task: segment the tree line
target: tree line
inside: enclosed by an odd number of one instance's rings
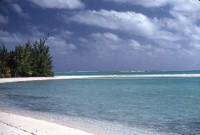
[[[49,47],[45,45],[47,38],[48,37],[44,37],[37,40],[33,43],[27,42],[24,46],[20,45],[16,46],[14,50],[8,51],[5,46],[6,45],[0,45],[0,78],[15,77],[47,77],[52,76],[54,75],[52,71],[52,56],[51,56],[49,51]]]

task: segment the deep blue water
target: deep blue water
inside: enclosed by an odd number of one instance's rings
[[[14,111],[22,114],[39,116],[62,122],[62,123],[83,129],[93,133],[99,133],[103,135],[153,135],[157,134],[186,135],[200,135],[200,78],[156,78],[124,79],[116,78],[114,79],[89,79],[67,80],[38,81],[32,82],[27,82],[0,84],[0,106],[3,110]]]

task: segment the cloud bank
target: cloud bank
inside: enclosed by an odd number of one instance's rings
[[[65,9],[76,9],[83,8],[84,6],[84,4],[80,1],[82,0],[31,0],[29,1],[41,7],[46,8],[50,8]]]
[[[150,8],[155,7],[160,7],[164,6],[169,3],[169,0],[104,0],[107,1],[112,1],[118,3],[124,3],[122,4],[126,3],[134,5],[138,5],[146,7],[152,7]]]
[[[51,0],[34,0],[32,1],[28,1],[42,8],[33,8],[34,10],[43,11],[45,15],[48,12],[55,15],[44,16],[37,15],[42,18],[46,18],[45,21],[41,19],[38,27],[38,19],[35,24],[38,28],[31,31],[32,40],[37,39],[45,35],[44,32],[52,32],[50,37],[47,43],[50,47],[55,61],[55,65],[62,65],[63,69],[70,70],[96,70],[100,69],[105,70],[132,70],[136,69],[147,70],[165,69],[163,70],[174,69],[172,70],[196,69],[199,61],[200,53],[200,2],[197,0],[145,0],[138,1],[134,0],[106,0],[100,1],[100,5],[96,5],[91,8],[95,2],[91,5],[88,1],[74,0],[59,0],[55,1]],[[11,47],[17,43],[24,43],[26,38],[26,33],[16,31],[12,32],[3,28],[0,32],[0,41]],[[25,17],[27,13],[31,18],[26,21],[34,20],[31,15],[32,12],[26,8],[21,9],[24,6],[16,3],[10,3],[9,9],[20,16],[15,18],[20,18]],[[12,18],[4,13],[0,13],[0,26],[2,27],[8,25]],[[105,8],[101,6],[102,3],[110,5]],[[133,8],[125,9],[126,5]],[[35,26],[32,23],[30,29]],[[114,9],[111,4],[115,4]],[[51,11],[56,11],[55,14]],[[31,3],[30,9],[33,5]],[[47,8],[49,10],[42,10]]]
[[[90,10],[86,11],[80,12],[71,17],[70,20],[74,21],[78,23],[82,23],[90,25],[97,26],[103,28],[114,30],[118,30],[133,33],[139,35],[145,36],[149,36],[154,35],[155,29],[157,29],[157,28],[153,22],[153,20],[140,13],[130,12],[132,11],[122,12],[118,12],[113,10],[107,11],[109,10],[91,11]]]

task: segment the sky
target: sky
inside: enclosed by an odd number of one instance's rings
[[[15,48],[15,46],[20,44],[24,45],[28,40],[32,42],[49,33],[50,35],[48,39],[47,44],[50,48],[51,55],[53,56],[53,70],[57,72],[72,71],[133,71],[156,70],[200,70],[200,1],[196,0],[0,0],[0,44],[4,44],[10,50]]]

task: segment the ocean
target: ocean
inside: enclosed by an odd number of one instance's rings
[[[141,78],[120,78],[116,77],[114,78],[84,79],[60,80],[37,81],[29,82],[23,82],[0,84],[0,109],[3,110],[37,118],[42,118],[51,121],[63,124],[67,126],[78,128],[98,135],[200,135],[200,77],[163,77],[153,78],[155,77]],[[57,73],[57,75],[127,75],[140,74],[144,75],[163,74],[197,74],[200,72],[193,71],[183,72],[185,71],[173,72],[132,72],[124,71],[122,72],[75,72]]]

